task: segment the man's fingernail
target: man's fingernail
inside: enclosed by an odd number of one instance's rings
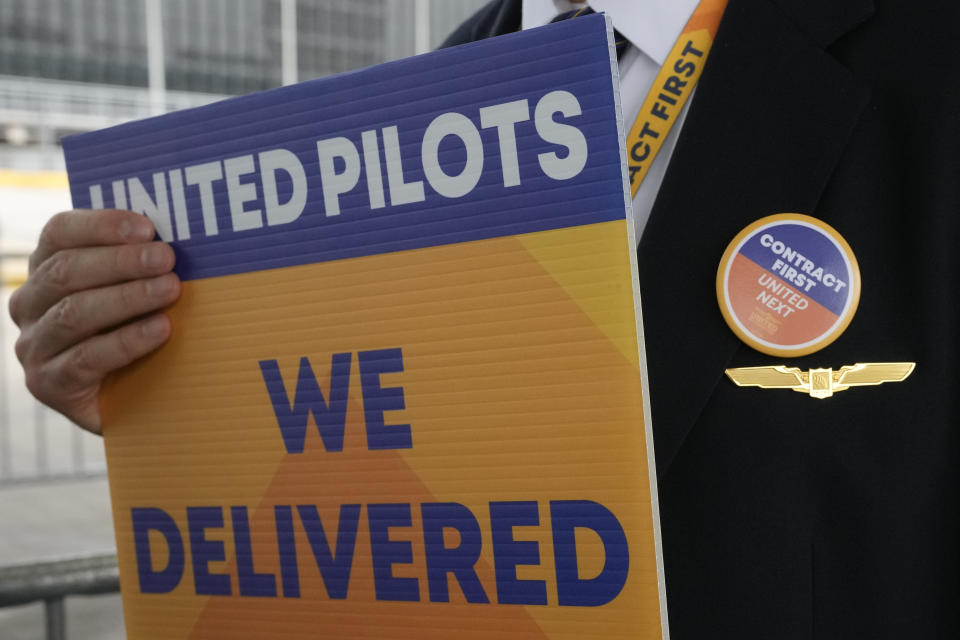
[[[141,260],[143,267],[149,270],[155,270],[164,267],[168,262],[168,249],[163,244],[152,244],[145,247],[141,250]]]
[[[169,321],[164,315],[159,315],[145,321],[140,327],[145,338],[155,339],[166,335],[169,329]]]
[[[135,218],[128,217],[121,223],[121,234],[124,239],[131,242],[145,242],[154,239],[155,231],[153,225],[146,217],[141,217]]]
[[[147,294],[152,297],[159,298],[165,298],[173,291],[176,281],[174,277],[170,275],[164,275],[147,281],[146,286]]]

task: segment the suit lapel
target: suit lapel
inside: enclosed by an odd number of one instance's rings
[[[760,217],[781,212],[813,213],[869,94],[867,90],[853,81],[850,73],[821,49],[866,16],[863,2],[852,2],[846,12],[824,9],[840,2],[820,0],[730,0],[638,252],[658,473],[664,474],[709,398],[738,342],[719,314],[715,291],[716,268],[726,245],[739,230]]]

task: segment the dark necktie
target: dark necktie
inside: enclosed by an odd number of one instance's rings
[[[558,15],[551,20],[551,24],[557,22],[571,18],[580,17],[596,13],[593,9],[588,6],[582,8],[569,11]],[[618,60],[622,58],[623,53],[629,48],[629,41],[618,31],[614,30],[614,37]]]

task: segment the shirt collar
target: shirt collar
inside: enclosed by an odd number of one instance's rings
[[[588,0],[588,4],[597,12],[605,12],[612,18],[614,27],[636,47],[659,64],[663,64],[689,18],[700,0]],[[547,24],[559,13],[581,6],[572,4],[567,0],[523,0],[522,11],[522,28],[526,29]]]

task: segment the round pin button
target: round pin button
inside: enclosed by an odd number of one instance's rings
[[[718,269],[716,287],[721,312],[728,325],[743,342],[763,353],[780,356],[802,356],[818,351],[832,342],[846,329],[856,311],[860,294],[860,274],[856,259],[850,246],[836,230],[818,219],[801,214],[785,213],[765,217],[753,223],[737,234],[725,251]]]

